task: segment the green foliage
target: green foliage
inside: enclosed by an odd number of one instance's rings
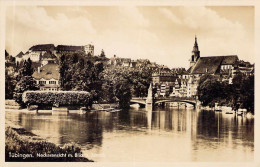
[[[103,101],[106,102],[113,103],[117,101],[118,99],[119,103],[119,106],[122,108],[128,108],[130,103],[131,95],[131,85],[130,85],[126,76],[123,70],[120,70],[116,68],[108,68],[103,71],[102,75],[104,79],[104,81],[102,85],[102,91],[103,89],[101,96]]]
[[[15,71],[15,58],[8,54],[8,53],[5,49],[5,60],[6,58],[5,67],[5,99],[13,99],[13,95],[16,83],[17,83],[16,80],[16,76],[14,75],[16,75],[14,71]]]
[[[27,91],[23,93],[22,98],[23,102],[26,104],[32,104],[49,105],[53,106],[53,105],[57,106],[62,105],[75,105],[88,106],[92,104],[92,99],[93,99],[92,95],[88,92],[84,91],[60,91],[56,92],[46,91]]]
[[[16,82],[17,83],[14,75],[10,74],[9,75],[6,71],[5,78],[5,99],[13,99],[13,94],[16,86]]]
[[[232,92],[232,98],[234,105],[234,109],[242,108],[246,108],[249,111],[253,113],[254,113],[254,75],[250,76],[245,76],[244,74],[240,73],[234,77],[233,82],[233,88],[231,94]]]
[[[75,153],[82,154],[81,150],[77,145],[73,144],[68,144],[61,147],[54,144],[41,139],[37,137],[33,134],[24,130],[25,129],[19,128],[12,128],[8,126],[5,130],[5,160],[10,162],[11,161],[21,161],[25,162],[32,161],[46,161],[44,162],[53,161],[82,161],[86,162],[91,161],[84,157],[75,157]],[[40,157],[36,155],[38,154],[66,154],[66,156],[62,157]],[[10,158],[9,153],[24,154],[32,154],[33,157],[25,158],[17,156],[18,157],[11,157]],[[72,157],[68,157],[68,153],[72,155]]]
[[[99,74],[104,70],[102,61],[96,61],[95,58],[91,57],[87,57],[83,54],[76,53],[72,55],[70,54],[63,54],[60,59],[60,77],[61,89],[69,91],[72,90],[85,91],[92,92],[94,96],[96,94],[98,95],[93,98],[97,100],[97,98],[100,93],[102,85],[102,76]]]
[[[202,76],[199,82],[198,91],[198,97],[202,104],[202,105],[207,106],[205,105],[214,106],[214,103],[220,99],[223,95],[224,92],[222,91],[223,89],[223,83],[220,82],[216,76],[209,75],[206,75]]]
[[[118,101],[121,107],[129,107],[129,103],[132,96],[143,97],[147,96],[147,91],[151,82],[152,71],[144,65],[138,68],[123,67],[105,66],[104,65],[107,59],[103,50],[100,57],[92,57],[84,55],[76,54],[63,54],[60,59],[60,81],[62,90],[79,90],[91,92],[93,96],[93,101],[108,103],[113,103]]]
[[[24,104],[22,100],[22,95],[24,91],[31,90],[38,90],[39,88],[35,81],[34,80],[32,76],[23,76],[20,80],[16,85],[14,92],[14,98],[17,103],[23,106]]]
[[[200,101],[201,101],[203,106],[214,106],[215,103],[219,103],[219,105],[224,105],[231,106],[235,111],[239,108],[245,108],[250,112],[254,113],[254,76],[246,76],[240,73],[234,77],[233,80],[233,84],[229,84],[226,82],[220,82],[216,76],[209,75],[205,75],[201,77],[199,81],[198,92],[198,97]]]
[[[30,57],[26,62],[26,59],[23,63],[23,66],[20,70],[19,72],[21,76],[31,76],[33,73],[34,72],[32,66],[32,60],[31,62]]]
[[[24,91],[31,90],[38,90],[39,88],[39,87],[34,80],[32,76],[33,73],[32,62],[29,57],[29,59],[28,60],[23,62],[23,66],[22,67],[19,71],[19,73],[17,77],[16,78],[18,82],[17,83],[14,92],[14,97],[15,101],[21,105],[22,106],[24,106],[24,104],[22,100],[22,94]]]

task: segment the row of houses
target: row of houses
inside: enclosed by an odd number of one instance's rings
[[[157,90],[155,96],[163,96],[186,97],[196,97],[197,93],[198,82],[201,76],[206,74],[215,75],[219,77],[222,82],[227,82],[232,85],[232,80],[237,73],[240,72],[244,73],[246,75],[250,75],[254,73],[254,65],[251,65],[250,63],[239,60],[237,55],[213,56],[204,57],[200,57],[200,53],[196,36],[194,44],[190,61],[190,68],[187,70],[184,69],[172,70],[172,72],[166,72],[164,71],[159,73],[155,73],[152,75],[153,85]]]
[[[151,62],[147,59],[141,59],[133,60],[130,58],[125,58],[117,57],[115,54],[113,57],[109,59],[108,64],[108,65],[113,66],[118,66],[134,68],[144,66],[152,68],[156,68],[160,66],[153,62]]]

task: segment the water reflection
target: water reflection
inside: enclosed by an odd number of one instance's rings
[[[253,160],[254,146],[254,119],[232,115],[227,115],[221,112],[205,111],[198,111],[190,109],[158,108],[153,111],[146,111],[143,109],[133,109],[116,113],[100,112],[94,112],[81,115],[74,113],[67,115],[35,114],[29,113],[6,112],[6,119],[12,120],[30,131],[48,139],[53,142],[58,144],[62,144],[74,142],[82,146],[83,151],[90,156],[89,152],[98,155],[105,155],[100,157],[89,157],[97,161],[132,161],[134,157],[134,161],[202,161],[234,161],[232,160],[244,161]],[[229,155],[235,155],[231,157]]]

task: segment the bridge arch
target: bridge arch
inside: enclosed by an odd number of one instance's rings
[[[196,105],[196,102],[195,101],[185,100],[177,100],[169,99],[167,100],[159,100],[154,102],[155,105],[160,103],[173,102],[182,102],[190,104],[194,106],[195,109]]]
[[[145,107],[146,105],[146,101],[144,100],[136,100],[132,99],[131,101],[130,99],[130,104],[139,104],[141,108],[142,107]]]

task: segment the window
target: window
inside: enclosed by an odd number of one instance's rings
[[[49,81],[49,84],[56,84],[56,81]]]
[[[45,85],[46,83],[46,81],[39,81],[40,86],[41,85]]]

